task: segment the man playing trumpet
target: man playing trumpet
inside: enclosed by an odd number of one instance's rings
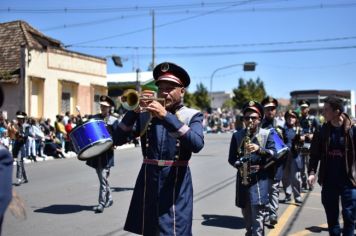
[[[127,112],[115,130],[115,144],[123,145],[135,125],[137,133],[141,133],[141,144],[143,156],[143,163],[137,179],[130,206],[124,229],[137,234],[148,235],[192,235],[193,190],[190,169],[188,165],[192,152],[197,153],[203,148],[204,142],[202,121],[204,116],[200,111],[183,106],[183,97],[190,82],[189,74],[181,67],[169,62],[165,62],[156,66],[152,73],[158,87],[158,97],[164,99],[166,105],[162,105],[158,99],[141,99],[140,103],[147,112],[140,112],[139,108]],[[143,96],[150,97],[147,92]]]

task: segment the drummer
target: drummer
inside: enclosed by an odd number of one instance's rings
[[[86,162],[87,165],[95,169],[98,176],[100,186],[99,191],[98,205],[92,209],[97,213],[102,213],[105,207],[109,207],[113,205],[113,201],[111,193],[110,186],[108,180],[110,173],[110,169],[114,164],[114,153],[113,149],[110,149],[100,154],[89,159]],[[111,133],[113,123],[117,120],[111,113],[111,109],[116,106],[114,102],[109,96],[101,95],[99,101],[101,113],[92,116],[91,118],[103,120],[106,124],[109,132]]]

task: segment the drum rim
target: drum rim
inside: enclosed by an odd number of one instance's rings
[[[89,159],[93,157],[84,158],[80,158],[80,155],[85,151],[92,146],[93,146],[99,143],[103,143],[110,142],[112,144],[113,144],[113,140],[110,138],[106,138],[108,139],[100,140],[99,140],[93,143],[91,143],[87,145],[77,154],[77,158],[80,160],[84,161]],[[99,155],[104,152],[106,151],[106,150],[102,152],[96,155]]]
[[[105,125],[105,122],[103,120],[95,118],[92,118],[83,123],[79,125],[78,125],[71,130],[69,134],[70,138],[71,136],[71,134],[76,130],[80,128],[89,123],[91,123],[100,121],[100,123],[104,123]]]

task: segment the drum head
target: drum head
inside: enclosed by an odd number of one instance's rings
[[[94,143],[89,147],[88,147],[80,152],[78,155],[78,159],[83,161],[98,155],[106,151],[112,147],[113,143],[111,139],[108,139],[104,141],[99,141],[95,143]]]

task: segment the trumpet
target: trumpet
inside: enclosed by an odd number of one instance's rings
[[[143,95],[138,93],[137,91],[132,89],[127,89],[123,94],[120,99],[122,106],[127,110],[134,110],[138,108],[139,106],[141,109],[141,111],[146,111],[146,107],[153,101],[157,101],[160,102],[165,108],[165,99],[163,98],[159,98],[152,96]],[[153,95],[153,91],[152,94]]]

